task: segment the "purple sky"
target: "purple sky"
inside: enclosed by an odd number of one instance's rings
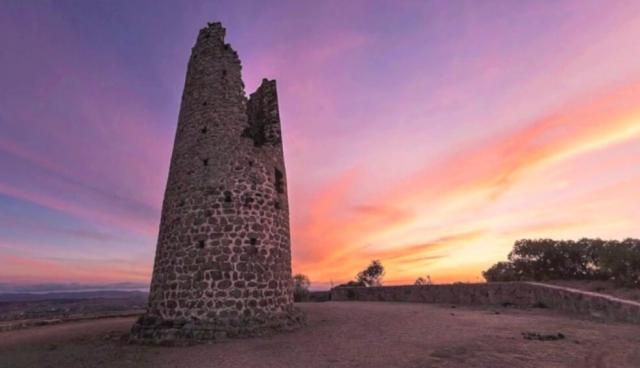
[[[149,281],[160,210],[188,57],[199,29],[209,21],[221,21],[227,29],[227,39],[240,54],[248,94],[254,90],[263,77],[278,79],[292,210],[294,271],[307,273],[318,285],[347,280],[374,257],[386,263],[389,282],[405,282],[430,273],[435,281],[477,280],[481,270],[506,256],[514,240],[523,237],[638,237],[640,185],[640,83],[640,3],[636,1],[335,1],[324,2],[224,1],[7,1],[0,3],[0,266],[0,282],[82,281],[86,282]]]

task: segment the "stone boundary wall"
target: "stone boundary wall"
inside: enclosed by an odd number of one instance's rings
[[[469,305],[495,305],[525,307],[546,307],[574,314],[587,316],[603,320],[625,322],[640,323],[640,303],[597,293],[590,292],[559,286],[530,282],[506,282],[502,283],[489,283],[467,284],[389,286],[379,287],[342,287],[331,289],[331,301],[376,301],[430,303]]]

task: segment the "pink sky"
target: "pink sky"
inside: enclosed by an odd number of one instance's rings
[[[208,21],[221,20],[227,29],[227,39],[240,54],[247,92],[252,92],[263,77],[277,78],[290,194],[294,272],[307,273],[316,288],[349,280],[372,259],[380,259],[386,268],[386,283],[407,283],[429,274],[435,282],[481,281],[480,271],[505,258],[516,239],[538,237],[573,239],[584,237],[616,238],[640,237],[640,31],[640,3],[633,1],[530,1],[449,2],[333,1],[314,5],[297,2],[189,2],[114,2],[91,4],[77,1],[0,4],[0,85],[0,221],[0,282],[89,282],[150,281],[159,215],[188,56],[199,28]]]

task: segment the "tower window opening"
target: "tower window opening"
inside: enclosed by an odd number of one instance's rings
[[[204,166],[208,166],[208,164],[209,160],[207,159],[203,159],[202,161]]]
[[[201,130],[201,132],[202,134],[206,134],[207,132],[207,127],[203,127]]]
[[[275,168],[275,188],[278,193],[284,193],[284,176],[282,172],[277,168]]]

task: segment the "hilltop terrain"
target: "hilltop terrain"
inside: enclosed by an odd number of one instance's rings
[[[0,294],[0,331],[50,324],[54,324],[66,321],[107,317],[136,315],[142,313],[146,305],[148,293],[136,291],[106,291],[73,292],[35,293],[14,293]]]
[[[43,367],[154,367],[295,367],[472,367],[500,368],[505,367],[595,367],[636,368],[640,362],[640,326],[627,324],[606,324],[575,318],[546,309],[521,310],[508,308],[468,308],[406,303],[329,302],[299,305],[308,315],[307,326],[294,332],[256,338],[176,348],[156,347],[124,344],[121,340],[128,332],[135,318],[119,318],[78,322],[0,333],[0,368]]]

